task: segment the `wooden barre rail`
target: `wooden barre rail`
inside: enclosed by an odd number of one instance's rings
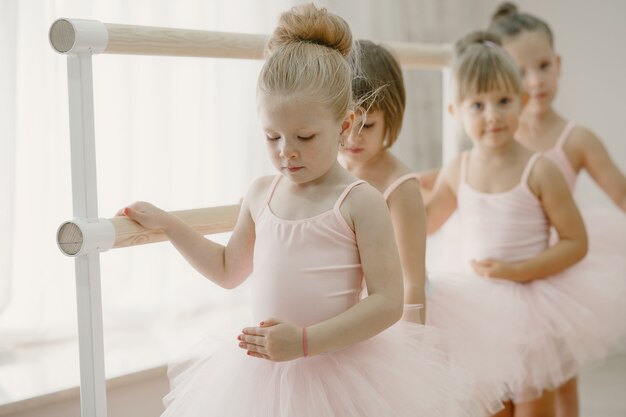
[[[110,219],[100,219],[96,221],[88,221],[83,218],[75,218],[62,224],[57,231],[57,243],[61,251],[68,256],[80,256],[86,254],[105,251],[109,249],[135,246],[168,240],[163,230],[150,230],[143,227],[129,218],[121,216]],[[240,209],[239,205],[222,206],[170,212],[203,235],[232,231],[236,223]]]
[[[263,60],[263,50],[267,39],[267,35],[218,32],[151,27],[134,26],[117,24],[105,24],[109,35],[109,40],[104,53],[117,54],[150,55],[232,58]]]
[[[53,48],[61,53],[70,54],[83,52],[117,54],[201,57],[249,59],[263,60],[263,50],[269,35],[220,32],[106,23],[95,21],[75,19],[58,19],[51,27],[49,37]],[[394,52],[401,65],[406,68],[442,68],[450,65],[453,54],[452,44],[437,45],[401,42],[381,42]]]
[[[236,223],[240,207],[239,205],[230,205],[228,206],[223,206],[177,211],[170,212],[200,233],[206,235],[232,231]],[[160,230],[148,230],[132,220],[126,217],[115,217],[110,220],[115,230],[115,240],[113,248],[127,247],[159,242],[168,240],[164,232]]]

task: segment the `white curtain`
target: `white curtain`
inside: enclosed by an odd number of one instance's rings
[[[15,149],[16,125],[15,121],[16,91],[15,87],[16,75],[16,68],[14,64],[16,56],[16,44],[13,40],[16,31],[17,9],[15,2],[0,2],[0,15],[2,20],[0,24],[0,56],[3,62],[0,66],[0,129],[1,134],[0,139],[0,233],[0,284],[0,314],[8,303],[11,290],[11,279],[13,260],[13,218],[15,187],[14,177],[15,167]]]
[[[76,335],[76,311],[73,260],[63,256],[55,246],[55,232],[59,224],[72,216],[66,68],[66,59],[52,50],[46,36],[51,23],[59,17],[95,19],[103,22],[268,34],[274,27],[279,13],[302,1],[214,0],[155,1],[91,0],[42,0],[34,1],[2,0],[0,4],[0,131],[2,135],[0,161],[0,341],[29,342]],[[237,203],[254,177],[273,172],[266,156],[256,116],[255,87],[260,61],[96,55],[93,60],[99,208],[100,217],[110,217],[122,206],[135,200],[147,200],[169,210]],[[186,316],[243,302],[244,290],[229,293],[210,284],[193,271],[167,243],[104,253],[101,257],[104,319],[106,328],[142,326],[167,318]],[[317,2],[347,19],[356,38],[425,42],[448,42],[478,24],[470,18],[474,9],[462,2],[416,1],[337,0]],[[409,104],[402,136],[395,149],[410,166],[419,169],[440,165],[441,76],[438,72],[406,71]]]
[[[252,0],[239,2],[195,0],[176,2],[91,0],[57,1],[33,1],[1,0],[0,5],[0,110],[1,144],[0,163],[0,341],[22,343],[75,336],[76,328],[75,286],[73,260],[62,255],[55,245],[56,227],[72,216],[66,58],[51,49],[46,36],[52,22],[59,17],[95,19],[105,22],[267,34],[276,22],[277,11],[289,7],[290,2],[275,3],[271,7]],[[256,120],[255,85],[261,61],[140,57],[107,55],[93,57],[99,212],[101,217],[110,217],[122,206],[138,199],[150,201],[168,210],[237,203],[254,177],[273,172],[265,155],[262,135]],[[240,302],[243,292],[229,293],[214,286],[195,273],[167,243],[125,250],[113,250],[101,256],[104,320],[106,328],[121,326],[145,326],[164,317],[182,316]]]

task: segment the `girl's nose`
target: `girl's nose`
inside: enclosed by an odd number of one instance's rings
[[[347,138],[346,143],[346,144],[351,145],[360,143],[362,139],[361,134],[361,128],[357,126],[355,126]]]
[[[279,147],[280,153],[280,157],[287,159],[291,159],[295,157],[297,153],[296,149],[293,145],[290,140],[283,138],[279,140],[281,141],[281,143]]]
[[[497,108],[497,106],[487,106],[485,109],[485,116],[487,120],[495,120],[499,117],[500,113],[500,112]]]
[[[540,75],[534,71],[531,71],[526,74],[525,78],[525,82],[527,85],[528,89],[536,88],[540,86],[542,80]]]

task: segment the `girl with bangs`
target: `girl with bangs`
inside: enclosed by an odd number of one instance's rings
[[[460,227],[458,238],[461,247],[459,259],[450,259],[450,263],[459,263],[459,273],[430,273],[434,290],[428,301],[427,324],[446,329],[452,334],[463,337],[470,352],[481,346],[488,353],[483,372],[505,390],[506,407],[498,416],[555,416],[554,390],[574,375],[581,366],[607,355],[593,316],[582,300],[571,296],[568,286],[575,274],[591,272],[568,268],[584,258],[587,251],[587,236],[583,222],[566,183],[558,169],[550,160],[526,148],[514,138],[525,101],[518,67],[500,45],[498,37],[478,31],[459,42],[453,72],[454,98],[449,110],[472,140],[473,148],[463,153],[446,166],[438,177],[432,195],[426,206],[428,233],[435,232],[457,210]],[[551,229],[555,230],[559,238],[557,243],[551,244]]]

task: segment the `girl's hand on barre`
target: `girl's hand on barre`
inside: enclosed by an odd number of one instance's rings
[[[126,216],[148,229],[165,229],[167,224],[173,216],[149,203],[139,201],[141,202],[136,202],[118,211],[116,215],[119,216]]]
[[[275,319],[270,319],[260,323],[260,327],[252,327],[244,328],[238,337],[239,343],[239,347],[247,351],[248,355],[273,361],[287,361],[299,358],[304,356],[303,331],[301,327]]]
[[[513,281],[517,281],[517,268],[516,264],[492,259],[485,259],[480,261],[472,260],[471,262],[471,266],[476,273],[481,276],[491,278],[498,278]]]

